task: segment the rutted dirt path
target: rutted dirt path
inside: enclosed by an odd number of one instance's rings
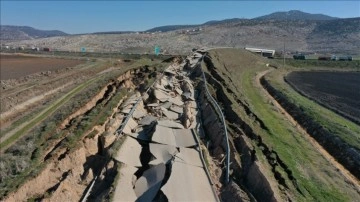
[[[76,201],[81,200],[83,193],[91,182],[93,176],[99,174],[102,165],[107,161],[109,147],[115,139],[114,131],[120,126],[123,116],[119,116],[120,112],[120,106],[127,95],[117,96],[121,89],[133,90],[138,86],[144,82],[144,80],[137,80],[137,77],[144,72],[136,70],[130,70],[108,83],[81,108],[67,117],[63,124],[65,127],[59,126],[57,133],[64,132],[64,136],[57,141],[50,143],[49,147],[43,155],[44,159],[42,163],[46,165],[40,173],[23,184],[15,191],[7,196],[5,201],[23,201],[31,199],[46,201]],[[77,142],[77,146],[69,149],[66,143],[67,138],[77,132],[83,120],[88,120],[87,115],[93,111],[99,112],[93,118],[96,122],[103,113],[110,102],[115,103],[111,105],[111,114],[107,115],[105,122],[94,126],[82,133],[80,138]],[[105,179],[104,175],[113,174],[112,170],[116,170],[116,165],[112,160],[106,167],[106,173],[100,177]],[[109,182],[99,180],[108,185]],[[103,183],[100,187],[104,187]],[[113,179],[114,176],[109,176]]]
[[[275,100],[261,84],[260,79],[268,73],[272,71],[273,71],[273,69],[269,69],[258,73],[257,74],[255,78],[256,85],[261,89],[265,96],[271,100],[272,104],[274,104],[281,114],[283,114],[290,122],[300,133],[304,135],[304,136],[329,163],[333,166],[346,178],[347,182],[353,185],[356,189],[359,194],[360,192],[360,181],[354,176],[342,165],[335,160],[315,139],[308,133],[306,131],[279,103]]]
[[[39,101],[40,101],[46,97],[47,96],[54,94],[72,84],[72,82],[70,82],[63,85],[52,90],[46,92],[42,94],[31,98],[32,99],[27,100],[24,102],[15,106],[9,110],[1,114],[0,123],[2,127],[6,127],[6,119],[11,116],[12,116],[20,111],[25,109]]]
[[[0,144],[2,144],[12,136],[15,135],[19,135],[19,137],[23,134],[17,134],[20,133],[24,133],[32,128],[47,117],[49,115],[52,113],[68,100],[76,93],[84,88],[95,80],[95,78],[93,78],[84,83],[83,84],[76,87],[60,99],[55,101],[52,105],[43,110],[32,119],[26,122],[15,128],[11,131],[9,132],[0,139]],[[13,142],[2,146],[0,149],[0,152],[2,152],[17,140],[14,140]]]

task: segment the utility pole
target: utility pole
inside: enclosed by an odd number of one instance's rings
[[[285,69],[285,35],[284,37],[284,41],[283,54],[283,66]]]
[[[285,39],[286,35],[287,34],[282,35],[284,36],[284,40],[283,55],[283,65],[285,69],[285,43],[286,37]],[[288,20],[289,12],[286,12],[285,19],[285,27],[286,27],[289,25],[287,24]]]

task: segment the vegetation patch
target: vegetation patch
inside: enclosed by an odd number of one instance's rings
[[[66,148],[66,153],[58,157],[60,158],[78,146],[81,138],[91,130],[96,125],[103,125],[112,114],[114,109],[120,100],[129,92],[126,88],[120,87],[121,83],[117,83],[117,89],[112,93],[108,93],[105,98],[100,100],[96,106],[83,115],[75,118],[71,121],[70,126],[64,129],[60,129],[60,125],[65,119],[83,106],[105,86],[115,80],[128,70],[135,68],[145,68],[143,64],[150,63],[152,70],[157,69],[162,69],[166,64],[158,60],[140,59],[142,60],[130,62],[121,69],[114,69],[100,74],[96,74],[90,79],[76,87],[60,99],[55,102],[41,114],[26,125],[27,127],[21,131],[17,137],[13,137],[12,141],[17,141],[0,155],[0,199],[4,199],[9,193],[20,187],[23,183],[39,174],[60,148]],[[104,65],[110,65],[105,63]]]
[[[262,152],[267,159],[266,163],[271,164],[272,158],[279,164],[273,168],[273,177],[278,180],[277,184],[286,184],[286,186],[279,188],[286,197],[292,200],[301,201],[313,200],[320,201],[324,201],[331,198],[343,201],[348,201],[353,197],[357,198],[359,193],[345,182],[343,177],[337,171],[308,141],[297,129],[297,125],[293,125],[287,119],[274,105],[268,97],[263,93],[261,86],[256,79],[258,73],[267,70],[266,63],[275,63],[274,66],[280,66],[273,60],[269,60],[261,58],[249,53],[238,50],[224,49],[210,51],[210,56],[216,72],[222,79],[225,84],[222,91],[225,93],[217,95],[217,100],[221,102],[226,97],[235,97],[241,101],[241,105],[233,101],[232,104],[223,102],[223,106],[231,108],[235,113],[229,114],[225,111],[226,119],[233,124],[238,125],[243,132],[251,138],[251,134],[255,134],[262,139],[254,139],[253,145],[257,154]],[[231,120],[236,113],[239,118],[237,123]],[[273,74],[278,75],[277,70],[273,70]],[[247,106],[251,113],[247,112],[246,108]],[[268,150],[271,155],[266,155]],[[261,127],[262,123],[266,127]],[[281,178],[277,177],[280,173]],[[263,143],[266,147],[262,147]],[[296,183],[292,183],[295,179]],[[232,91],[226,90],[228,88]],[[258,118],[261,122],[257,121]]]

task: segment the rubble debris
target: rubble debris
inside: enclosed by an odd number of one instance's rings
[[[134,119],[130,117],[125,127],[124,128],[123,133],[127,134],[131,134],[132,133],[132,129],[133,131],[138,125],[138,124]]]
[[[168,110],[162,107],[160,107],[161,110],[164,115],[171,120],[175,120],[179,118],[179,114],[175,112],[171,111]]]
[[[180,114],[184,113],[183,112],[183,108],[178,106],[172,106],[171,105],[170,110]]]
[[[149,115],[147,115],[143,117],[138,123],[140,125],[144,125],[142,126],[146,125],[150,125],[152,122],[156,121],[156,117]]]
[[[194,129],[197,125],[197,104],[195,100],[194,88],[192,82],[188,77],[187,67],[195,67],[202,56],[200,53],[192,57],[188,57],[187,61],[177,64],[172,64],[164,71],[164,75],[156,81],[151,90],[144,95],[143,99],[139,102],[124,129],[122,132],[128,136],[119,151],[115,159],[127,165],[126,170],[119,173],[134,171],[131,166],[138,167],[141,175],[135,183],[128,199],[131,201],[153,201],[158,194],[162,192],[169,201],[217,201],[217,197],[214,192],[207,176],[202,162],[198,145],[195,139]],[[123,105],[121,112],[125,114],[129,113],[136,102],[137,96],[132,96],[130,101]],[[117,190],[119,185],[125,186],[125,190],[130,192],[129,183],[131,179],[127,178],[117,184]],[[166,182],[164,185],[165,172],[166,174]],[[121,195],[116,192],[115,197]],[[146,155],[146,162],[143,155]],[[122,189],[121,193],[126,194]],[[114,198],[122,200],[121,198]],[[138,143],[141,142],[142,146]]]

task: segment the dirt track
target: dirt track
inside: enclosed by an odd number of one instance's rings
[[[256,83],[262,90],[268,99],[269,98],[274,105],[289,121],[300,133],[304,135],[305,138],[309,140],[309,141],[324,158],[332,165],[338,170],[338,172],[342,174],[350,184],[352,184],[360,194],[360,181],[354,176],[343,166],[339,163],[309,134],[307,133],[305,129],[301,127],[298,123],[280,104],[269,94],[267,90],[263,88],[260,82],[260,79],[268,73],[272,71],[274,69],[270,69],[265,71],[264,71],[257,74],[255,79]]]

